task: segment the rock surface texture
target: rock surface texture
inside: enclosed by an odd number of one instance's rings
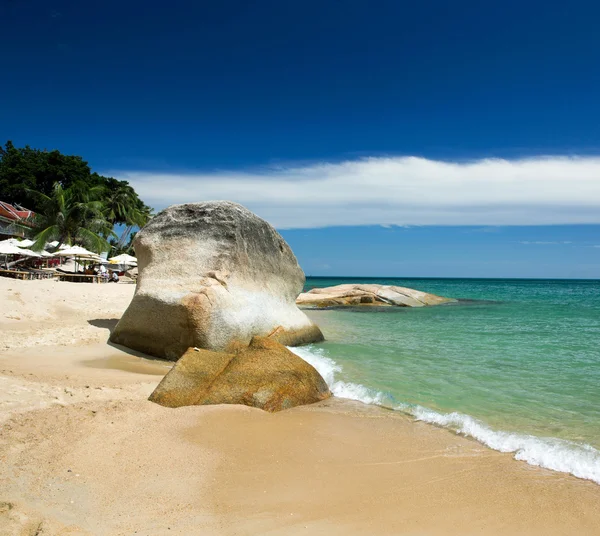
[[[303,288],[305,277],[291,249],[272,226],[239,204],[226,201],[174,205],[160,212],[138,234],[134,242],[139,272],[134,298],[111,335],[111,341],[155,356],[177,360],[190,346],[219,351],[230,351],[247,346],[254,335],[269,336],[285,345],[291,346],[324,340],[321,331],[294,303]]]
[[[316,288],[299,295],[296,301],[297,305],[321,307],[342,306],[394,306],[419,307],[442,304],[457,301],[453,299],[442,297],[412,289],[403,287],[372,284],[344,284],[325,288]]]
[[[274,412],[300,405],[312,403],[328,398],[331,394],[324,380],[313,367],[279,343],[269,338],[254,337],[248,347],[235,353],[216,352],[194,348],[190,348],[177,362],[172,369],[163,379],[149,398],[153,402],[169,407],[214,404],[242,404],[260,408],[267,411]]]

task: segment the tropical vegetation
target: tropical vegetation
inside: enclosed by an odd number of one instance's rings
[[[38,250],[43,249],[46,243],[57,240],[57,249],[63,244],[79,244],[94,252],[108,251],[110,246],[106,238],[114,235],[111,225],[105,216],[105,208],[102,203],[101,199],[103,191],[101,187],[97,186],[87,189],[74,185],[68,188],[64,188],[57,181],[50,196],[37,191],[29,190],[28,194],[37,201],[40,210],[34,221],[34,228],[35,242],[31,249]]]
[[[110,251],[111,255],[130,251],[134,229],[142,227],[152,215],[152,209],[143,203],[131,185],[126,181],[122,181],[93,172],[81,156],[65,155],[56,150],[51,151],[35,149],[28,146],[18,148],[9,140],[0,150],[0,199],[9,203],[25,206],[35,212],[33,235],[36,242],[33,248],[40,249],[48,242],[55,240],[62,244],[81,245],[96,252]],[[118,236],[115,230],[120,230]]]

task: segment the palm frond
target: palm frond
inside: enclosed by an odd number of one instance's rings
[[[89,249],[97,253],[101,253],[104,251],[110,251],[110,245],[107,241],[90,230],[85,228],[79,228],[77,234],[76,239],[81,242]]]
[[[31,248],[34,251],[40,251],[44,248],[46,243],[60,238],[60,231],[57,225],[52,225],[47,227],[36,234],[34,239],[35,241]]]

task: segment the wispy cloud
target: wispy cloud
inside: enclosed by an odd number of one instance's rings
[[[526,245],[561,245],[572,244],[572,242],[570,241],[521,241],[518,243]]]
[[[228,199],[242,203],[280,228],[303,228],[345,225],[528,225],[600,223],[600,157],[540,157],[517,160],[487,159],[464,163],[443,162],[413,157],[391,158],[370,158],[334,163],[269,167],[253,172],[221,171],[198,173],[181,173],[126,171],[113,171],[111,175],[130,181],[146,202],[159,209],[171,204],[216,199]]]

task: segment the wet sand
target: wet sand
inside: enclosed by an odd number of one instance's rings
[[[109,330],[129,301],[134,287],[113,285],[109,296],[100,293],[110,285],[9,281],[9,287],[0,278],[0,295],[7,306],[0,316],[0,386],[0,535],[17,534],[226,534],[436,534],[600,534],[600,486],[570,476],[532,467],[450,432],[389,411],[344,400],[332,400],[271,415],[255,409],[238,406],[221,406],[168,409],[145,400],[170,365],[106,343]],[[56,300],[68,293],[72,297],[67,315],[56,315]],[[36,308],[7,297],[17,292],[22,299],[37,296]],[[70,333],[69,344],[61,344],[64,333]],[[34,344],[37,323],[44,323]],[[23,322],[6,316],[21,316]]]

